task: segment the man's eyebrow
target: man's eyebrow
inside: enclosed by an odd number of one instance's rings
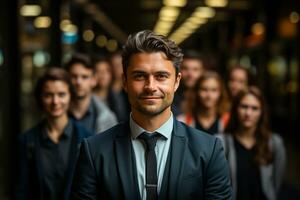
[[[155,73],[155,74],[159,74],[170,75],[171,73],[167,71],[158,71],[156,72]]]
[[[149,73],[141,70],[134,70],[136,71],[133,71],[130,73],[134,75],[135,74],[147,74]],[[171,73],[167,71],[157,71],[153,73],[157,75],[158,74],[170,75]]]
[[[170,74],[170,72],[161,70],[161,71],[154,72],[157,73],[166,73]]]
[[[147,72],[139,70],[134,70],[136,71],[133,71],[132,70],[131,75],[140,74],[147,74]]]
[[[147,73],[145,71],[139,70],[135,70],[130,73]]]

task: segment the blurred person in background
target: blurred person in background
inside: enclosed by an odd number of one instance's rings
[[[123,90],[123,84],[122,77],[123,73],[122,58],[121,51],[118,51],[111,54],[109,60],[112,68],[113,76],[113,82],[112,87],[114,91],[119,92]]]
[[[227,83],[228,93],[231,100],[236,96],[239,92],[248,88],[250,75],[247,69],[241,66],[236,66],[232,68],[231,68],[228,73],[228,78]]]
[[[95,79],[94,74],[95,70],[91,60],[87,55],[81,54],[75,54],[71,59],[66,65],[66,68],[70,75],[72,83],[75,89],[76,97],[72,102],[70,108],[69,113],[72,119],[73,119],[85,128],[90,131],[96,134],[106,130],[111,127],[115,125],[117,121],[116,117],[112,111],[101,101],[97,97],[93,95],[92,91],[95,85]]]
[[[112,110],[116,116],[119,122],[126,120],[123,116],[126,113],[122,113],[122,111],[119,107],[123,105],[118,105],[119,101],[119,94],[115,92],[112,88],[112,71],[111,66],[109,62],[105,57],[97,56],[94,60],[95,71],[96,81],[96,85],[94,89],[94,94]]]
[[[19,144],[19,150],[17,178],[17,185],[15,195],[16,199],[25,200],[37,200],[41,199],[46,200],[69,199],[70,189],[73,174],[79,148],[78,147],[83,139],[91,135],[86,129],[82,128],[69,118],[67,113],[69,106],[71,100],[75,95],[68,73],[62,69],[52,67],[38,80],[35,92],[36,100],[44,115],[44,119],[31,129],[24,134],[20,135]]]
[[[128,117],[131,110],[127,95],[123,88],[123,71],[122,58],[121,51],[117,51],[110,56],[110,62],[112,69],[113,76],[112,89],[114,95],[114,99],[115,103],[114,110],[120,122],[129,120],[128,119]]]
[[[107,59],[103,56],[96,56],[98,57],[94,58],[95,73],[96,81],[96,85],[94,89],[94,94],[103,102],[108,106],[111,108],[111,100],[109,99],[111,95],[112,74],[111,67]]]
[[[203,60],[199,52],[193,50],[189,50],[184,53],[184,57],[182,63],[180,67],[180,71],[182,75],[182,77],[180,85],[178,89],[175,94],[174,101],[172,105],[172,111],[176,117],[177,116],[187,111],[188,104],[189,100],[192,96],[191,94],[194,86],[195,86],[197,80],[200,78],[204,71]]]
[[[230,120],[224,134],[219,136],[223,141],[224,147],[231,170],[231,176],[234,195],[234,199],[243,200],[263,199],[272,200],[277,199],[284,172],[286,161],[285,148],[282,140],[280,136],[271,132],[268,126],[268,120],[265,102],[261,91],[255,87],[250,87],[249,89],[238,93],[233,102]]]
[[[226,92],[224,84],[220,76],[217,72],[213,71],[206,71],[196,83],[193,92],[195,96],[190,103],[191,109],[187,112],[178,116],[177,119],[187,124],[188,125],[200,130],[205,131],[212,134],[222,133],[228,121],[228,113],[226,112],[228,109],[228,101]]]

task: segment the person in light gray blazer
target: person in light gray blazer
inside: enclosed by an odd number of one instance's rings
[[[225,131],[225,134],[216,135],[222,140],[224,146],[225,152],[230,168],[234,199],[264,199],[273,200],[277,199],[285,169],[286,161],[285,149],[282,138],[277,134],[272,133],[267,127],[267,118],[263,96],[258,88],[254,87],[250,87],[247,91],[240,92],[233,103],[231,113],[231,117],[228,126]]]

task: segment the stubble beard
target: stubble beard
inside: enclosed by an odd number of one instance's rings
[[[137,104],[136,108],[135,109],[144,115],[148,116],[153,117],[160,115],[162,113],[170,107],[172,102],[170,103],[166,102],[163,98],[163,101],[161,105],[157,108],[151,109],[153,108],[146,108],[149,106],[142,106],[141,104]]]
[[[80,96],[80,94],[76,94],[76,99],[77,101],[81,101],[85,99],[89,96],[86,92],[85,94],[81,94]]]

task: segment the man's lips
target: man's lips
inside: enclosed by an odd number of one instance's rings
[[[149,96],[145,97],[140,97],[140,99],[161,99],[163,97],[152,96]]]

